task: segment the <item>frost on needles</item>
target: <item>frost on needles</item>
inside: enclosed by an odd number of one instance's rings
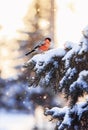
[[[45,53],[41,54],[38,54],[34,56],[26,63],[24,65],[28,70],[28,71],[30,74],[30,76],[28,80],[29,84],[29,86],[37,87],[38,86],[44,87],[46,90],[46,87],[49,87],[55,90],[56,92],[61,93],[61,92],[65,94],[65,98],[67,99],[69,103],[68,106],[62,107],[64,108],[55,107],[48,109],[45,110],[45,114],[46,116],[51,115],[52,119],[57,119],[56,128],[54,129],[59,130],[88,130],[88,100],[87,98],[85,100],[79,102],[78,100],[79,98],[84,96],[85,95],[87,97],[88,93],[88,25],[87,27],[83,29],[82,34],[83,34],[82,38],[79,43],[66,42],[65,44],[65,48],[59,48],[50,50]]]

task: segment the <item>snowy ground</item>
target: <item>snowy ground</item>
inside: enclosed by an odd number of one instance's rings
[[[8,113],[10,112],[0,111],[0,130],[34,130],[34,128],[36,125],[38,129],[35,130],[51,130],[51,129],[53,130],[54,128],[53,124],[46,119],[44,120],[41,116],[41,114],[39,116],[37,115],[39,117],[34,117],[34,116],[29,114],[17,113],[18,112],[14,113],[12,112]],[[41,109],[40,112],[41,113]]]
[[[34,120],[33,116],[29,116],[25,114],[10,113],[8,113],[4,112],[6,113],[0,112],[0,130],[32,130],[32,129],[34,125]]]

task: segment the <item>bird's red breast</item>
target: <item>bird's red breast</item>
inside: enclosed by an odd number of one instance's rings
[[[44,51],[45,51],[49,50],[50,46],[50,42],[47,38],[44,42],[44,44],[42,44],[39,48],[39,50]]]

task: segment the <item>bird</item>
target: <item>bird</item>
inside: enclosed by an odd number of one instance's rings
[[[51,45],[51,38],[50,37],[46,37],[42,43],[36,46],[30,51],[25,54],[26,56],[32,53],[32,52],[36,52],[34,51],[38,50],[41,52],[44,52],[49,50]]]

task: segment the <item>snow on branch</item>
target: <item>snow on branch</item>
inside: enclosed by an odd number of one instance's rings
[[[81,127],[79,126],[78,125],[80,120],[82,119],[83,115],[85,112],[88,113],[88,101],[84,102],[75,104],[73,108],[71,110],[70,108],[66,106],[62,108],[54,107],[52,109],[48,109],[45,111],[45,115],[51,115],[52,116],[52,120],[57,118],[59,121],[57,122],[58,130],[64,130],[66,128],[70,128],[71,129],[72,127],[72,130],[74,129],[75,130],[77,127],[77,130]],[[76,117],[76,122],[74,122],[75,120]]]
[[[27,66],[31,67],[31,63],[34,64],[34,68],[36,71],[37,72],[44,68],[44,66],[45,66],[50,62],[52,61],[54,57],[63,57],[65,55],[66,51],[63,49],[53,49],[51,50],[50,50],[44,53],[35,55],[36,56],[32,56],[34,57],[32,58],[23,66],[27,67]]]
[[[84,70],[83,71],[79,73],[79,77],[78,78],[70,87],[70,92],[74,92],[76,88],[76,87],[80,87],[78,88],[84,90],[88,92],[88,71]]]
[[[56,86],[59,84],[57,83],[60,77],[59,74],[61,73],[60,70],[61,72],[60,68],[61,70],[60,66],[62,66],[61,60],[64,55],[66,54],[66,50],[58,48],[57,49],[53,49],[41,54],[38,54],[32,57],[28,62],[24,64],[24,67],[27,67],[29,69],[30,73],[33,71],[34,71],[35,75],[34,73],[34,77],[31,77],[33,78],[28,80],[30,80],[29,83],[30,85],[28,86],[39,86],[37,85],[42,86],[50,86],[48,87],[52,86]],[[58,80],[57,78],[58,76]]]

